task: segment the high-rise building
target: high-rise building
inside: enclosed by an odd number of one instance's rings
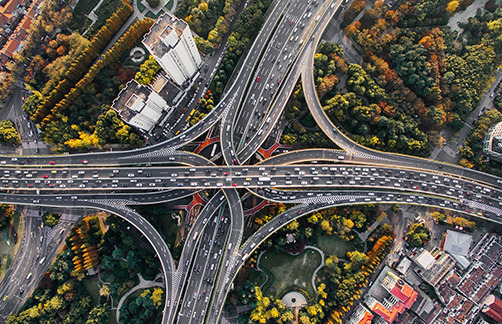
[[[161,96],[150,87],[142,85],[132,79],[121,91],[118,96],[113,102],[111,107],[116,110],[120,117],[127,123],[145,132],[150,132],[153,128],[160,120],[163,115],[171,113],[172,109]]]
[[[180,86],[186,85],[197,73],[202,61],[188,24],[184,21],[179,19],[170,13],[165,13],[159,19],[150,29],[149,33],[146,34],[142,42],[164,70],[173,81]]]

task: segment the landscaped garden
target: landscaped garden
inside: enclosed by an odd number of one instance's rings
[[[315,292],[312,286],[312,276],[321,263],[321,255],[316,251],[312,249],[308,249],[298,255],[293,255],[277,250],[270,250],[265,252],[260,259],[259,266],[266,272],[269,277],[263,289],[266,294],[280,298],[287,292],[296,288],[308,294],[307,298],[312,300],[315,296]]]

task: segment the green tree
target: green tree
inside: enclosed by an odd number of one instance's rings
[[[430,231],[421,223],[413,223],[410,227],[410,229],[406,236],[406,239],[409,245],[415,247],[423,246],[428,239],[429,239]]]
[[[47,212],[43,214],[42,219],[43,222],[46,226],[53,227],[57,225],[59,221],[59,217],[62,215],[49,212]]]

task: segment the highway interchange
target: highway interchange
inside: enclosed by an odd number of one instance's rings
[[[322,1],[278,0],[272,4],[262,28],[242,62],[236,78],[218,105],[202,121],[173,138],[161,143],[138,150],[54,156],[0,156],[0,202],[21,205],[84,208],[108,211],[126,219],[142,233],[152,245],[159,258],[167,290],[162,323],[217,323],[230,285],[247,258],[263,241],[281,227],[293,220],[323,208],[364,203],[416,204],[453,210],[497,222],[502,221],[502,180],[492,175],[424,159],[376,151],[362,147],[342,134],[325,115],[314,88],[313,71],[313,58],[323,31],[342,1]],[[343,150],[314,149],[291,152],[272,157],[256,165],[245,165],[272,132],[300,75],[309,109],[322,130]],[[213,189],[215,193],[203,209],[189,232],[179,261],[175,262],[166,244],[156,229],[129,206],[175,201],[204,189]],[[243,242],[244,217],[239,191],[249,192],[267,200],[297,204],[272,220]],[[220,146],[226,166],[218,166],[201,156],[177,150],[206,132],[220,121]],[[0,303],[0,313],[7,308],[15,309],[12,292],[27,284],[26,274],[13,270],[9,276],[16,279],[16,284],[0,291],[8,299]],[[49,263],[54,253],[46,256]]]

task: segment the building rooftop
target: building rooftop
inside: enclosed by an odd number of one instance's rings
[[[384,276],[380,282],[381,286],[388,292],[389,296],[384,297],[382,301],[378,301],[375,297],[371,296],[365,301],[372,311],[381,316],[386,322],[391,323],[395,320],[398,315],[403,313],[406,309],[410,309],[418,297],[418,293],[402,279],[397,276],[396,274],[391,271],[386,271]]]
[[[423,250],[415,259],[415,263],[421,267],[426,270],[430,270],[432,267],[435,261],[434,257],[433,257],[429,251],[425,250]]]
[[[170,43],[167,39],[179,39],[182,34],[184,29],[188,26],[186,22],[176,17],[170,13],[166,13],[161,15],[154,25],[151,27],[149,32],[144,36],[143,40],[143,44],[149,48],[158,57],[162,57],[172,47],[174,47],[175,43]],[[172,32],[176,33],[176,38],[170,38],[169,36]]]
[[[493,319],[500,323],[502,323],[502,300],[492,294],[485,299],[482,311]]]
[[[443,250],[448,252],[451,254],[455,254],[463,256],[468,256],[470,247],[472,240],[472,236],[467,234],[462,233],[450,230],[447,230],[447,233],[443,248]]]
[[[406,274],[412,264],[412,262],[409,258],[405,256],[400,262],[397,267],[396,270],[400,273],[404,275]]]
[[[120,116],[125,122],[142,129],[146,131],[150,131],[160,119],[164,110],[167,110],[167,105],[165,101],[161,96],[148,86],[144,86],[132,79],[121,91],[116,99],[112,102],[112,108],[116,110]]]
[[[442,308],[438,303],[433,301],[429,298],[418,295],[417,300],[413,305],[411,309],[426,323],[434,323],[435,318],[442,312]]]
[[[349,319],[348,320],[346,324],[371,324],[372,320],[374,316],[371,313],[367,308],[360,304],[356,308]]]
[[[439,250],[434,250],[434,255],[429,252],[424,250],[414,261],[423,269],[415,269],[416,272],[426,281],[433,286],[435,286],[453,269],[455,265],[455,261],[448,253],[442,252]]]

